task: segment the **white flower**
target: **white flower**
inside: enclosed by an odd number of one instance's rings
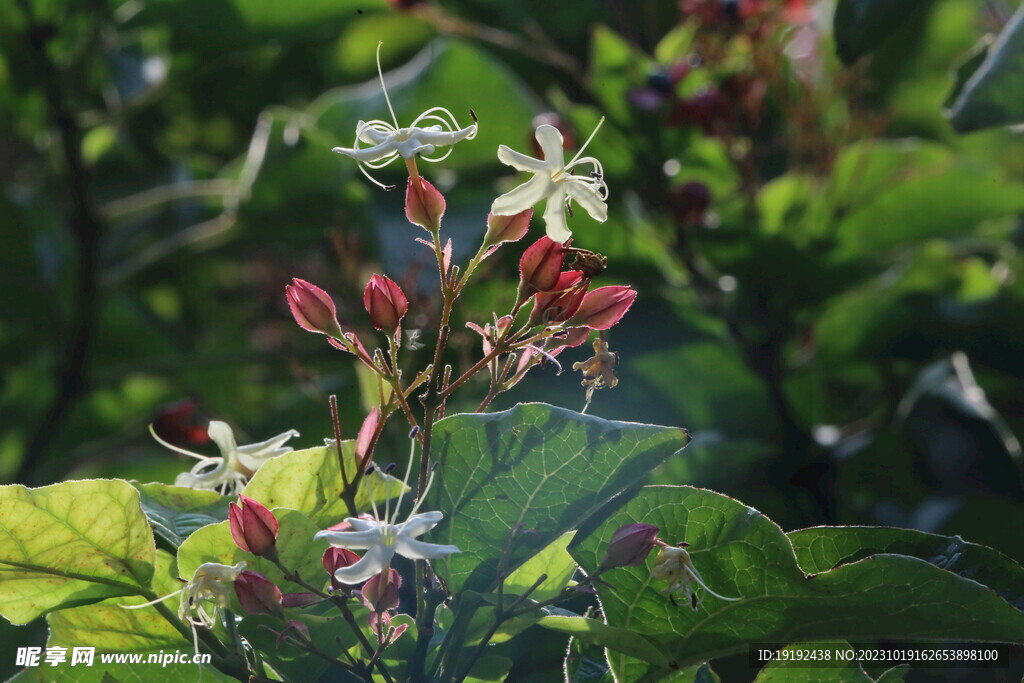
[[[248,480],[264,462],[293,450],[282,445],[288,440],[299,435],[296,430],[289,430],[266,441],[238,447],[231,427],[224,422],[212,421],[208,429],[209,436],[217,445],[221,453],[221,457],[209,457],[180,448],[162,440],[150,426],[153,437],[164,446],[176,452],[195,458],[199,461],[190,471],[179,474],[174,485],[197,489],[217,490],[224,494],[235,495],[242,490]]]
[[[514,215],[532,207],[542,200],[546,201],[544,216],[548,238],[562,244],[572,235],[566,223],[565,212],[569,202],[574,199],[596,220],[603,222],[607,219],[607,186],[603,179],[603,167],[596,158],[580,156],[600,126],[600,122],[584,145],[569,163],[564,162],[562,134],[553,126],[544,123],[535,130],[535,137],[543,152],[543,159],[536,159],[515,151],[504,145],[499,146],[498,157],[500,161],[518,170],[533,173],[533,178],[494,200],[490,211],[495,215]],[[573,167],[586,163],[593,167],[592,172],[585,176],[572,175]]]
[[[314,539],[325,539],[333,546],[346,549],[367,551],[361,559],[353,564],[335,571],[334,578],[341,583],[352,584],[360,583],[389,568],[391,559],[397,554],[415,560],[430,560],[461,552],[456,546],[427,543],[416,539],[436,526],[443,518],[443,513],[435,511],[416,514],[434,480],[432,474],[405,522],[397,523],[397,518],[412,467],[413,457],[411,452],[402,488],[392,518],[389,499],[382,519],[379,515],[376,504],[371,497],[374,519],[350,518],[345,519],[353,531],[321,531],[315,535]]]
[[[315,535],[315,539],[326,539],[332,546],[354,550],[366,550],[365,556],[352,565],[336,570],[334,576],[340,583],[353,584],[366,580],[388,567],[395,554],[412,559],[434,559],[461,552],[456,546],[427,543],[415,539],[439,524],[444,515],[440,512],[434,511],[410,515],[404,523],[394,524],[387,520],[349,518],[344,520],[351,525],[353,531],[321,531]]]
[[[196,628],[201,627],[209,629],[214,626],[218,612],[230,605],[230,597],[234,594],[233,584],[246,565],[244,561],[232,566],[215,563],[204,563],[197,568],[192,578],[179,590],[152,601],[137,605],[121,605],[125,609],[139,609],[167,600],[177,595],[181,595],[178,613],[180,619],[189,623],[192,628],[196,652],[198,653],[198,639]],[[208,612],[204,603],[213,603],[212,612]]]
[[[363,174],[377,185],[387,188],[368,173],[364,167],[378,169],[387,165],[400,156],[406,159],[421,158],[426,161],[436,162],[445,159],[450,154],[455,143],[475,138],[478,128],[476,122],[462,129],[450,111],[441,107],[434,107],[422,113],[407,127],[401,127],[398,122],[385,87],[379,59],[380,47],[378,43],[377,54],[377,67],[386,102],[392,117],[393,124],[382,120],[358,121],[353,148],[336,147],[331,151],[355,158]],[[432,157],[437,147],[450,147],[445,153],[437,157]],[[359,143],[365,143],[371,147],[362,148]]]
[[[696,569],[687,550],[682,547],[663,547],[656,558],[654,566],[651,571],[651,578],[667,581],[668,585],[662,592],[670,595],[677,591],[682,591],[694,611],[697,611],[698,599],[693,584],[696,584],[715,597],[727,601],[736,601],[741,598],[726,597],[715,592],[708,587]]]

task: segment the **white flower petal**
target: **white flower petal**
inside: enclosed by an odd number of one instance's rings
[[[338,147],[332,149],[333,152],[348,156],[362,162],[370,162],[380,160],[396,153],[398,145],[396,140],[390,138],[379,144],[366,148],[359,149]]]
[[[381,544],[381,535],[379,527],[372,529],[360,531],[322,531],[317,533],[313,539],[325,539],[333,546],[348,549],[370,549]]]
[[[536,129],[535,136],[544,154],[544,161],[547,166],[556,170],[564,167],[564,142],[563,137],[556,127],[547,124],[543,124]]]
[[[283,444],[292,438],[299,436],[299,432],[293,429],[282,433],[265,441],[237,447],[238,452],[258,457],[265,451],[271,451],[284,450],[287,452],[294,450],[290,447],[282,448]]]
[[[545,161],[536,159],[515,151],[504,145],[500,145],[498,151],[498,157],[501,162],[518,170],[534,173],[542,173],[549,174],[551,170]]]
[[[568,227],[565,216],[565,190],[560,184],[558,190],[547,197],[545,209],[543,216],[547,235],[553,241],[564,244],[571,236],[571,232]]]
[[[395,553],[395,546],[373,545],[359,561],[347,567],[336,570],[334,576],[337,581],[348,584],[356,584],[368,579],[377,574],[388,564]]]
[[[500,196],[493,201],[491,209],[492,214],[505,216],[517,214],[532,207],[547,196],[557,187],[546,174],[537,174],[527,182]]]
[[[361,121],[356,125],[356,136],[362,142],[372,145],[378,145],[387,141],[394,133],[394,131],[386,128],[376,126],[367,122]]]
[[[565,188],[569,196],[581,206],[591,217],[600,222],[605,222],[607,218],[607,205],[599,195],[594,184],[584,181],[574,180],[571,176],[564,181]]]
[[[226,423],[219,421],[212,421],[209,426],[208,430],[208,434],[212,441],[216,443],[221,452],[222,456],[228,457],[234,453],[237,449],[236,441],[231,427]]]
[[[460,549],[453,545],[444,545],[428,543],[409,538],[399,538],[394,547],[396,553],[410,559],[418,559],[425,560],[434,559],[461,552]]]
[[[439,126],[430,126],[426,128],[413,128],[413,137],[420,140],[421,144],[439,146],[449,146],[461,141],[475,137],[477,130],[477,125],[473,124],[465,128],[451,131],[444,130]]]
[[[418,154],[430,155],[434,152],[435,148],[432,144],[425,144],[418,138],[412,138],[399,143],[396,148],[400,155],[408,159],[413,158]]]
[[[398,526],[398,536],[405,538],[414,538],[419,536],[433,528],[443,519],[443,513],[436,511],[431,511],[410,516],[407,521]]]

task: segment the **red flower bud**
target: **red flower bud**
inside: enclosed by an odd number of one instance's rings
[[[383,612],[397,607],[399,603],[399,589],[401,585],[401,578],[395,569],[387,569],[369,579],[361,589],[361,600],[368,609],[374,612]]]
[[[605,555],[600,564],[599,572],[618,567],[635,566],[643,563],[651,550],[656,544],[659,528],[653,525],[637,523],[620,526],[613,534]]]
[[[484,239],[485,246],[490,246],[517,241],[526,235],[533,212],[532,208],[511,216],[496,216],[489,213],[487,219],[488,230]]]
[[[282,606],[286,608],[299,607],[303,607],[315,604],[321,601],[321,598],[316,594],[308,592],[300,592],[296,593],[287,593],[282,595]]]
[[[336,580],[334,576],[336,570],[350,566],[361,559],[357,554],[349,550],[331,546],[324,552],[322,560],[324,567],[331,577],[331,584],[333,589],[345,592],[347,594],[351,594],[351,587]]]
[[[278,522],[274,516],[265,506],[250,498],[240,495],[238,504],[229,504],[229,523],[232,536],[239,548],[258,556],[269,556],[276,551],[276,539],[279,527]]]
[[[369,314],[373,325],[377,329],[392,332],[397,328],[408,310],[408,301],[402,290],[395,282],[384,276],[375,274],[368,283],[364,291],[363,299],[365,308]]]
[[[410,177],[407,186],[405,209],[408,220],[432,233],[437,232],[440,228],[441,220],[446,208],[446,201],[442,194],[431,184],[423,178],[414,179]]]
[[[544,236],[525,250],[520,262],[520,271],[521,279],[519,289],[521,297],[532,293],[549,291],[555,288],[561,272],[565,256],[565,248],[568,244],[562,245]]]
[[[533,308],[529,321],[530,326],[563,322],[567,320],[577,312],[583,302],[587,287],[587,283],[584,279],[582,271],[567,271],[560,274],[555,284],[550,291],[542,292],[535,295]]]
[[[339,337],[343,334],[336,318],[336,308],[332,299],[325,291],[310,283],[296,278],[291,285],[286,286],[286,298],[292,314],[299,326],[309,331],[324,334],[330,337]]]
[[[637,296],[637,292],[630,287],[622,286],[606,286],[594,290],[586,294],[569,323],[578,326],[585,326],[595,330],[605,330],[615,325],[628,310]]]
[[[282,594],[279,588],[260,573],[246,570],[240,573],[234,583],[235,593],[244,611],[251,615],[268,614],[283,617]]]

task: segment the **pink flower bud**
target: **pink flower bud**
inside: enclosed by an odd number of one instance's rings
[[[276,552],[276,539],[279,527],[278,522],[274,516],[265,506],[250,498],[240,495],[238,504],[229,504],[229,525],[232,536],[239,548],[258,556],[269,556]]]
[[[581,271],[567,271],[560,274],[551,291],[547,291],[536,294],[534,298],[534,304],[529,321],[531,326],[564,322],[574,315],[581,306],[586,294],[587,283]]]
[[[537,292],[545,292],[554,289],[559,279],[565,256],[564,248],[569,246],[560,244],[544,236],[525,250],[520,262],[520,273],[521,277],[519,289],[520,297]]]
[[[291,285],[286,286],[286,298],[292,314],[299,326],[309,331],[324,334],[330,337],[339,337],[343,334],[336,318],[336,308],[332,299],[325,291],[310,283],[296,278]]]
[[[649,524],[635,523],[619,527],[613,534],[605,555],[600,564],[599,572],[618,567],[635,566],[643,563],[651,550],[656,545],[657,537],[659,531],[658,527]]]
[[[349,550],[331,546],[324,552],[322,560],[324,568],[330,574],[332,589],[344,592],[349,596],[351,593],[351,587],[336,580],[334,576],[336,570],[350,566],[356,563],[360,558],[357,554]]]
[[[361,591],[361,600],[368,609],[374,612],[383,612],[397,607],[399,603],[399,589],[401,585],[401,578],[395,569],[387,569],[367,580]]]
[[[630,287],[622,286],[606,286],[594,290],[586,294],[569,323],[572,325],[585,326],[595,330],[605,330],[615,325],[628,310],[637,296],[637,292]]]
[[[442,194],[431,184],[423,178],[414,179],[410,177],[407,186],[405,210],[409,221],[433,233],[440,229],[441,220],[446,208],[446,201]]]
[[[517,241],[526,235],[533,213],[532,208],[511,216],[497,216],[488,213],[487,222],[488,229],[483,243],[488,246]]]
[[[240,573],[234,583],[235,593],[244,611],[251,615],[266,614],[274,615],[279,617],[283,617],[282,594],[279,588],[260,573],[248,570]]]
[[[355,457],[361,468],[364,468],[369,464],[367,458],[372,441],[380,420],[380,413],[377,407],[372,409],[364,420],[358,433],[355,448]]]
[[[303,607],[312,605],[321,601],[321,598],[316,594],[308,592],[299,592],[297,593],[286,593],[282,595],[282,605],[284,608]]]
[[[408,301],[402,290],[395,282],[384,276],[376,274],[371,277],[364,291],[363,300],[365,308],[369,314],[373,325],[377,329],[392,332],[397,328],[408,310]]]

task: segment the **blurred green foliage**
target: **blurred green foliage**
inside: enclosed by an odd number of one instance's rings
[[[493,154],[498,143],[530,152],[533,116],[544,113],[580,145],[602,114],[609,119],[587,152],[603,160],[612,194],[610,220],[600,225],[578,210],[572,221],[577,244],[610,257],[603,281],[634,284],[641,298],[609,340],[622,357],[619,387],[597,394],[591,411],[610,418],[686,426],[695,435],[685,465],[669,463],[654,473],[655,482],[708,486],[748,502],[788,529],[822,523],[895,525],[968,538],[1024,560],[1020,443],[1024,414],[1019,388],[1024,371],[1024,230],[1024,137],[1003,125],[1021,122],[1020,20],[1009,21],[1017,1],[931,0],[893,19],[879,2],[764,2],[765,14],[723,19],[712,0],[562,3],[328,1],[22,0],[0,5],[0,292],[0,476],[35,486],[70,477],[112,476],[167,482],[188,465],[148,438],[150,422],[182,444],[201,449],[206,421],[224,418],[253,441],[295,427],[310,447],[330,433],[325,396],[339,394],[345,436],[353,436],[365,412],[353,361],[293,325],[282,290],[291,276],[314,281],[334,295],[342,322],[370,337],[359,295],[371,272],[386,272],[411,294],[411,325],[431,335],[430,256],[401,217],[402,196],[373,187],[330,147],[350,144],[356,121],[385,114],[372,56],[379,40],[388,86],[400,123],[437,104],[480,119],[480,137],[425,173],[449,198],[445,226],[458,258],[475,249],[489,202],[513,182]],[[518,244],[491,259],[467,297],[482,323],[514,297]],[[533,374],[495,407],[536,399],[579,409],[583,393],[570,372]],[[478,340],[456,320],[449,361],[464,369],[479,356]],[[401,170],[387,169],[379,179],[398,183]]]

